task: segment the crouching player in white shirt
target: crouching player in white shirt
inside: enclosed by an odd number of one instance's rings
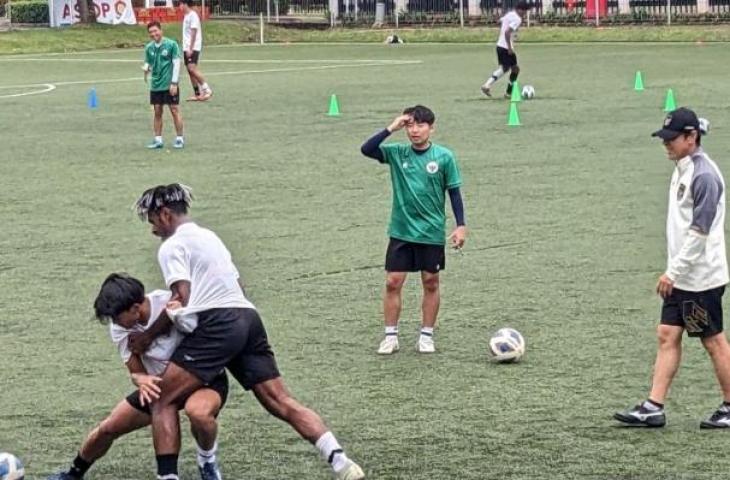
[[[130,334],[147,330],[161,318],[166,316],[165,308],[171,297],[171,291],[157,290],[145,295],[143,284],[138,280],[124,274],[110,274],[103,284],[94,305],[96,317],[103,322],[110,322],[110,335],[131,375],[131,380],[138,389],[116,405],[110,414],[90,432],[68,470],[48,477],[48,480],[81,480],[93,463],[105,455],[116,439],[126,434],[151,424],[150,405],[159,398],[161,392],[158,385],[172,355],[185,336],[174,327],[156,338],[147,351],[141,356],[132,353],[128,347]],[[223,372],[209,384],[202,386],[187,397],[184,403],[184,409],[190,421],[192,432],[198,444],[198,465],[202,480],[221,480],[216,458],[217,416],[226,401],[228,390],[227,375]]]

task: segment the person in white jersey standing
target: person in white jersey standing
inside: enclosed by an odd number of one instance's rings
[[[722,295],[729,280],[724,234],[725,212],[725,183],[719,168],[702,149],[700,121],[694,112],[686,108],[680,108],[666,115],[662,128],[652,134],[662,140],[669,158],[675,165],[670,186],[666,229],[668,258],[666,271],[658,280],[656,291],[663,300],[660,324],[657,331],[658,347],[650,393],[647,399],[629,410],[615,414],[614,418],[622,423],[636,426],[663,427],[666,422],[664,403],[673,379],[680,365],[683,333],[699,338],[711,359],[724,399],[719,408],[708,418],[700,423],[700,428],[730,428],[730,347],[723,331]]]
[[[194,223],[187,214],[192,198],[189,188],[178,183],[150,188],[136,202],[137,214],[152,225],[152,233],[163,240],[158,252],[158,260],[165,282],[173,293],[167,309],[169,320],[166,325],[161,322],[132,339],[133,350],[146,350],[146,345],[171,322],[188,333],[172,356],[170,364],[162,376],[160,398],[152,404],[152,428],[160,480],[177,480],[177,459],[180,448],[179,431],[176,404],[190,391],[209,381],[226,368],[244,389],[252,390],[257,399],[268,412],[292,426],[302,437],[314,444],[339,480],[360,480],[366,477],[361,468],[349,458],[317,413],[301,404],[290,395],[282,379],[262,321],[254,305],[246,298],[240,285],[239,273],[227,248],[215,233]]]
[[[202,50],[203,37],[201,20],[197,12],[191,8],[192,0],[179,0],[180,5],[184,15],[182,30],[184,60],[195,94],[187,99],[189,101],[206,101],[211,98],[213,92],[199,69],[199,63]]]
[[[530,5],[525,2],[519,2],[514,9],[507,12],[500,20],[501,25],[496,50],[498,63],[498,67],[487,81],[482,85],[481,89],[484,94],[491,97],[491,89],[495,82],[508,72],[510,73],[508,86],[505,95],[507,98],[511,97],[513,86],[518,77],[520,70],[516,54],[514,50],[514,42],[517,36],[517,32],[521,25],[526,12],[530,9]]]

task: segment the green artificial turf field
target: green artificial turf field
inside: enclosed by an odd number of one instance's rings
[[[520,105],[523,127],[506,127],[507,101],[482,98],[479,86],[496,65],[492,45],[324,45],[238,46],[207,49],[200,64],[216,93],[211,103],[183,105],[188,140],[185,151],[147,151],[151,114],[141,76],[141,51],[0,58],[0,219],[0,277],[2,308],[0,319],[0,448],[24,459],[30,479],[40,478],[67,465],[87,431],[132,389],[105,328],[91,320],[91,305],[101,281],[110,271],[130,271],[153,289],[162,286],[155,255],[158,242],[129,209],[139,193],[153,184],[181,181],[195,189],[194,218],[217,232],[227,244],[264,319],[287,383],[296,397],[321,412],[348,451],[374,479],[711,479],[729,471],[730,459],[721,453],[729,440],[724,432],[699,432],[699,423],[721,400],[710,363],[697,341],[687,341],[684,362],[668,402],[669,426],[660,432],[617,429],[610,416],[646,396],[655,350],[654,329],[661,305],[652,290],[665,262],[664,219],[671,166],[660,143],[648,135],[662,124],[665,89],[674,88],[679,104],[691,106],[713,123],[704,145],[727,175],[730,146],[726,71],[717,66],[726,55],[726,45],[521,45],[522,82],[536,86],[537,97]],[[408,283],[401,325],[401,353],[384,359],[374,354],[382,333],[380,301],[390,195],[388,169],[360,155],[360,144],[408,105],[424,103],[437,112],[436,141],[453,148],[460,162],[470,235],[463,256],[448,253],[436,356],[416,355],[420,288],[414,277]],[[221,460],[226,479],[327,479],[331,475],[313,450],[287,426],[265,414],[250,394],[235,389],[221,418]],[[155,462],[148,431],[122,438],[89,473],[89,479],[153,479]],[[486,351],[490,333],[503,325],[517,328],[527,337],[527,356],[519,365],[491,365]],[[181,466],[184,479],[196,478],[193,442],[185,423]],[[339,96],[343,116],[332,119],[325,114],[331,93]],[[647,91],[633,92],[634,71],[642,70]],[[87,92],[94,86],[100,102],[97,111],[87,109]],[[166,142],[173,140],[166,114]]]

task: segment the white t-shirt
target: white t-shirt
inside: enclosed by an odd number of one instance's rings
[[[513,44],[517,36],[517,31],[521,25],[522,21],[521,17],[513,9],[501,18],[501,26],[497,46],[507,49],[511,48],[507,41],[506,34],[508,30],[512,30],[511,40]]]
[[[132,355],[128,345],[128,336],[134,332],[143,332],[150,328],[157,320],[171,297],[171,292],[164,290],[156,290],[146,294],[150,302],[150,319],[146,325],[137,325],[131,329],[126,329],[114,323],[110,324],[110,335],[113,342],[117,347],[123,362],[127,363]],[[184,337],[182,333],[173,327],[169,333],[158,337],[153,341],[149,348],[141,358],[142,363],[149,374],[154,375],[161,375],[166,368],[172,355]]]
[[[700,148],[693,154],[678,161],[671,180],[669,198],[667,221],[667,247],[668,254],[667,273],[675,282],[674,286],[679,289],[696,292],[709,290],[729,283],[730,279],[728,267],[724,234],[725,228],[725,184],[721,172],[713,160]]]
[[[192,31],[193,29],[197,30],[195,41],[192,50],[197,51],[202,51],[202,28],[199,16],[196,11],[192,10],[184,16],[183,27],[182,33],[183,39],[183,50],[188,51],[191,45]]]
[[[197,326],[196,312],[219,308],[256,308],[245,296],[239,284],[239,273],[232,260],[231,254],[220,239],[215,233],[190,222],[179,226],[174,234],[163,242],[158,252],[158,260],[165,282],[168,287],[179,281],[188,281],[191,285],[190,297],[187,306],[173,313],[172,319],[178,328],[185,332],[192,332]]]

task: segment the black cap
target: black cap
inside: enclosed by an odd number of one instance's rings
[[[687,108],[682,107],[670,112],[666,117],[662,128],[651,135],[654,137],[658,137],[664,140],[672,140],[676,138],[681,134],[696,131],[699,133],[700,129],[699,120],[695,112]]]

